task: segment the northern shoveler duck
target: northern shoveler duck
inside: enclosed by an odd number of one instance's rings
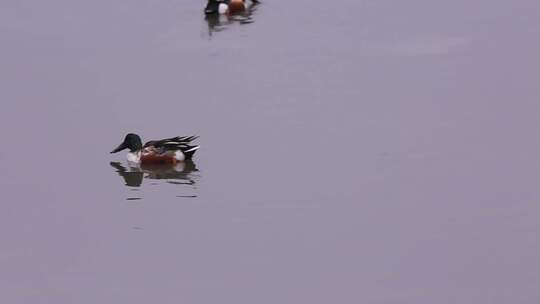
[[[129,162],[145,164],[154,163],[174,164],[186,160],[190,160],[195,152],[201,147],[198,145],[191,145],[192,141],[198,138],[197,136],[190,136],[176,137],[159,140],[154,140],[147,142],[143,145],[141,139],[137,134],[129,133],[118,147],[109,153],[116,153],[125,149],[129,149],[127,156]]]
[[[246,0],[208,0],[207,4],[205,8],[205,14],[234,14],[242,12],[246,10],[246,3],[245,5]],[[257,3],[257,0],[252,0],[253,3]]]

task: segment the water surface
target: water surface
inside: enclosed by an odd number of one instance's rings
[[[319,1],[264,1],[250,15],[209,22],[202,13],[204,3],[195,1],[67,1],[3,0],[0,4],[0,101],[0,133],[3,144],[0,153],[0,302],[5,303],[382,303],[539,303],[540,178],[539,103],[540,5],[535,1],[341,1],[338,6]],[[201,147],[191,167],[153,171],[129,167],[123,156],[108,154],[128,132],[136,132],[146,140],[197,133]]]

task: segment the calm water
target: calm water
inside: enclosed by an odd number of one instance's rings
[[[179,0],[143,1],[1,0],[0,5],[0,138],[0,303],[67,303],[270,303],[540,303],[540,275],[540,113],[540,4],[536,1],[386,1],[264,1],[244,17],[204,19],[204,2]],[[123,155],[107,153],[129,132],[137,132],[146,140],[198,133],[202,147],[192,163],[174,168],[131,168]]]

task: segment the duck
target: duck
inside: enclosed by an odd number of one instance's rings
[[[143,145],[140,136],[134,133],[128,133],[125,137],[122,143],[116,148],[110,152],[110,154],[119,152],[128,148],[127,158],[128,162],[139,164],[174,164],[192,159],[193,155],[200,147],[199,145],[193,145],[190,143],[198,138],[198,136],[180,136],[158,140],[152,140],[147,142]]]
[[[204,10],[205,14],[234,14],[242,12],[246,10],[246,0],[208,0],[207,4]],[[252,0],[253,3],[258,3],[258,0]]]

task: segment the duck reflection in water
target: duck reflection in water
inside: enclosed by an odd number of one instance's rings
[[[140,187],[142,184],[144,179],[161,180],[166,180],[166,183],[182,185],[194,185],[196,184],[194,173],[198,171],[193,161],[189,160],[183,162],[179,162],[175,164],[139,164],[128,162],[128,168],[124,167],[120,162],[110,162],[110,164],[124,180],[126,186],[133,187]]]
[[[253,18],[258,7],[261,2],[253,1],[243,9],[233,13],[228,13],[222,14],[217,12],[209,13],[205,11],[205,19],[208,25],[209,34],[211,37],[214,33],[219,32],[224,30],[231,25],[236,23],[242,25],[246,24],[250,24],[254,22]]]

